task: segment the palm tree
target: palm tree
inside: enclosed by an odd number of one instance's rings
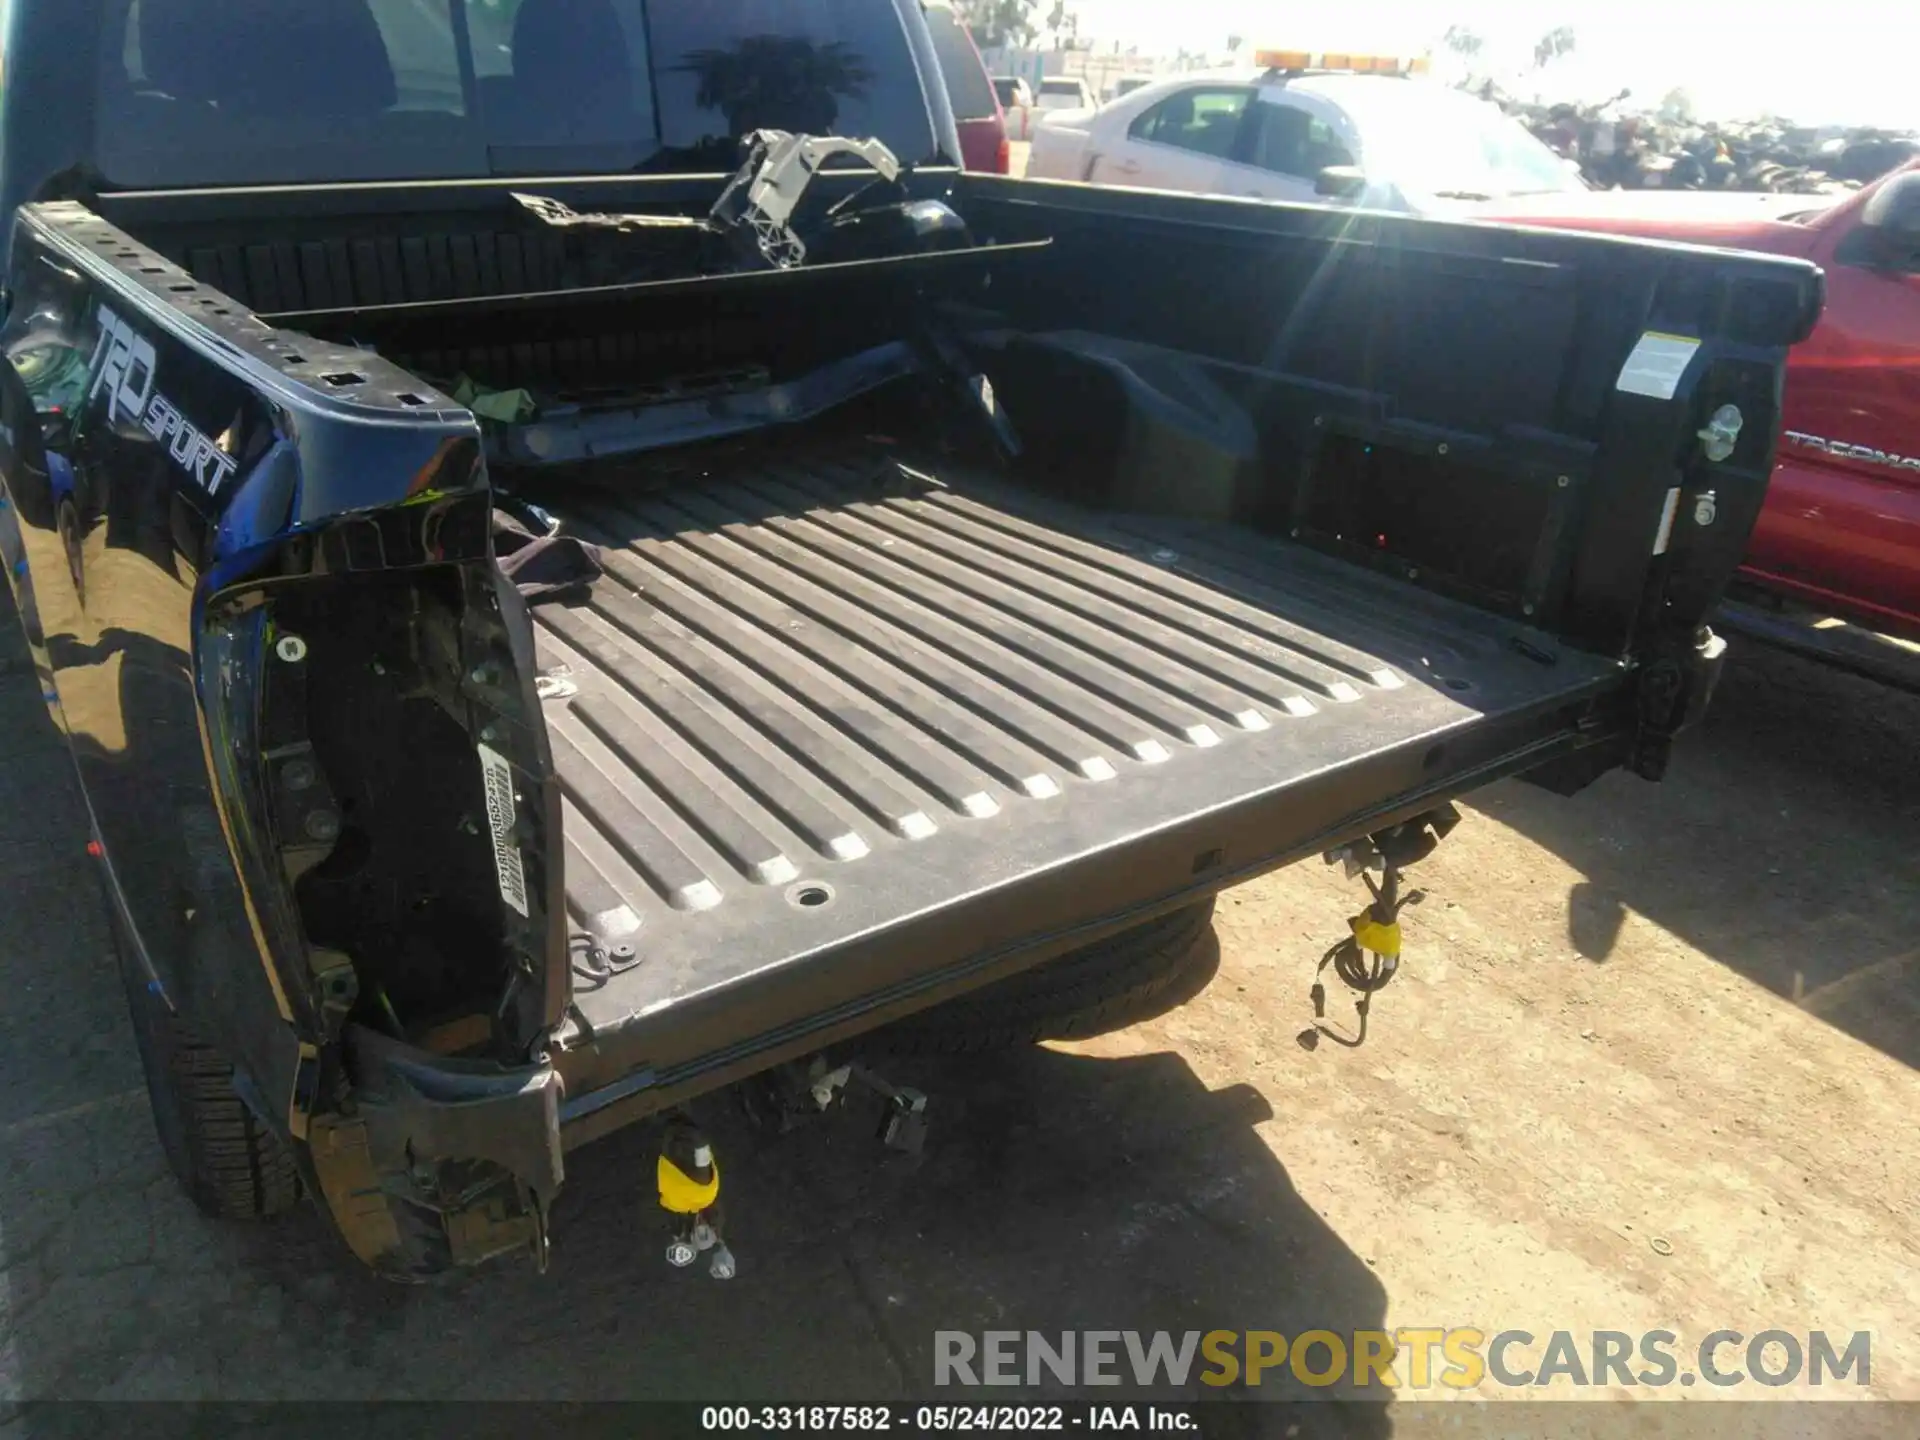
[[[982,48],[1001,46],[1021,46],[1032,40],[1036,33],[1032,12],[1039,0],[960,0],[955,9]]]
[[[1534,46],[1535,69],[1543,69],[1552,62],[1575,51],[1577,47],[1577,34],[1571,26],[1561,26],[1546,32]]]
[[[800,36],[761,35],[744,37],[730,49],[703,49],[690,52],[676,69],[698,76],[697,104],[722,112],[735,139],[761,129],[780,129],[797,133],[830,134],[837,120],[840,99],[865,100],[875,76],[863,57],[842,41],[817,43]]]
[[[1442,38],[1447,48],[1470,64],[1480,56],[1484,46],[1482,36],[1468,28],[1457,24],[1449,27]]]

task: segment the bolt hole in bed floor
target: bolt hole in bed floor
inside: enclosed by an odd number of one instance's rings
[[[577,1000],[595,1031],[647,1024],[680,1001],[751,973],[804,972],[816,1009],[872,992],[878,968],[947,962],[1205,892],[1269,861],[1278,805],[1343,819],[1342,804],[1417,793],[1515,743],[1513,728],[1615,683],[1607,661],[1566,651],[1546,667],[1512,649],[1513,622],[1239,526],[1085,508],[1023,489],[995,475],[877,444],[870,435],[794,433],[775,447],[708,450],[669,479],[658,461],[609,462],[587,478],[529,484],[526,495],[603,551],[606,573],[581,602],[534,609],[539,667],[571,676],[574,692],[543,704],[563,795],[567,902],[576,931],[637,937],[644,963]]]

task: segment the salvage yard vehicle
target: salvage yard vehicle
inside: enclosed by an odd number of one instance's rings
[[[1041,79],[1035,103],[1037,111],[1044,116],[1095,108],[1098,102],[1088,81],[1081,76],[1048,76]]]
[[[1497,208],[1508,221],[1722,246],[1807,259],[1826,271],[1827,300],[1816,328],[1788,357],[1778,464],[1740,572],[1736,603],[1721,612],[1727,626],[1815,658],[1910,687],[1920,673],[1910,649],[1879,634],[1920,643],[1920,160],[1836,201],[1799,195],[1616,193],[1536,197]]]
[[[1397,876],[1450,824],[1449,800],[1511,773],[1569,792],[1616,766],[1656,779],[1707,701],[1725,646],[1706,628],[1765,496],[1783,357],[1820,308],[1820,273],[1807,262],[1592,237],[1019,181],[958,171],[958,137],[916,1],[474,0],[447,26],[444,1],[14,0],[6,48],[0,199],[10,212],[0,400],[0,552],[79,773],[162,1148],[195,1202],[216,1216],[270,1215],[308,1191],[362,1261],[401,1280],[546,1248],[569,1149],[639,1121],[660,1121],[670,1259],[729,1275],[712,1153],[684,1106],[736,1083],[822,1109],[863,1082],[886,1096],[889,1137],[911,1145],[928,1112],[869,1068],[890,1049],[986,1049],[1079,1030],[1190,973],[1215,893],[1280,865],[1338,851],[1382,879],[1335,966],[1358,989],[1392,973]],[[1730,448],[1698,437],[1736,412]]]
[[[1454,89],[1421,81],[1425,62],[1414,57],[1260,51],[1254,68],[1175,76],[1145,86],[1095,112],[1055,116],[1034,135],[1028,177],[1249,197],[1297,203],[1335,203],[1448,217],[1462,216],[1487,201],[1520,194],[1585,190],[1577,170],[1495,105]]]

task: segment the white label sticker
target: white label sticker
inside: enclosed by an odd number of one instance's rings
[[[1650,331],[1643,334],[1628,358],[1619,376],[1617,387],[1620,391],[1665,400],[1672,399],[1687,368],[1700,346],[1700,341],[1689,337]]]
[[[1652,551],[1652,555],[1657,557],[1665,553],[1669,546],[1681,493],[1677,486],[1668,490]]]
[[[529,915],[525,876],[521,855],[514,841],[516,811],[513,772],[506,758],[484,745],[478,745],[477,750],[482,769],[486,795],[487,813],[499,886],[503,900],[523,918]]]

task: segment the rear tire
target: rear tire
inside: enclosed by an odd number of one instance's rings
[[[301,1191],[295,1160],[289,1148],[252,1113],[233,1086],[233,1066],[194,1031],[149,985],[123,953],[119,962],[131,1018],[143,1066],[155,1128],[166,1158],[184,1190],[204,1214],[223,1219],[261,1219],[284,1213],[298,1202]]]
[[[875,1036],[876,1045],[895,1053],[986,1053],[1052,1040],[1083,1038],[1117,1029],[1171,1009],[1196,995],[1211,979],[1218,966],[1218,948],[1211,931],[1214,901],[1210,898],[1069,953],[900,1022]]]

